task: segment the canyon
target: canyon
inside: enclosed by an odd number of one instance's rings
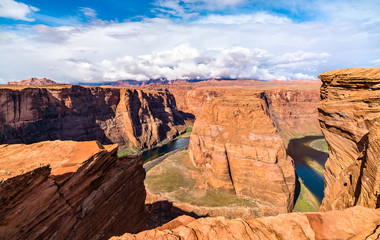
[[[175,207],[187,212],[192,212],[200,216],[228,216],[228,218],[243,218],[247,219],[262,216],[273,216],[278,214],[292,211],[295,199],[295,187],[296,183],[293,160],[286,154],[286,146],[291,138],[307,135],[321,134],[318,121],[317,107],[319,103],[319,92],[320,82],[314,81],[308,81],[304,83],[296,81],[285,82],[275,81],[262,82],[258,81],[239,80],[237,81],[212,81],[193,83],[150,84],[142,89],[151,89],[169,91],[175,96],[177,104],[179,110],[196,118],[190,140],[188,157],[183,153],[178,154],[148,172],[146,184],[149,198],[148,204],[155,202],[170,201]],[[175,184],[179,190],[174,190],[170,187],[160,188],[154,186],[163,186],[165,181],[181,183],[189,183],[196,182],[196,184]],[[223,202],[229,206],[224,209],[218,202]],[[194,165],[199,171],[190,168],[189,164]],[[176,172],[175,176],[167,173],[172,171]],[[215,200],[217,194],[222,200]],[[247,199],[241,199],[235,196],[247,197]]]
[[[137,239],[376,239],[380,237],[379,183],[380,137],[380,68],[355,68],[336,70],[318,75],[323,84],[313,81],[266,82],[237,80],[233,81],[174,82],[141,86],[134,89],[121,87],[89,87],[66,85],[38,86],[10,86],[0,88],[0,150],[0,238],[22,239]],[[296,196],[296,177],[294,163],[286,148],[292,139],[321,133],[322,130],[328,144],[329,156],[324,170],[325,180],[325,195],[319,212],[292,213]],[[137,156],[117,157],[118,145],[141,149],[151,148],[166,139],[172,139],[191,125],[187,120],[196,118],[191,135],[188,150],[181,149],[150,166],[145,175],[142,159]],[[208,206],[201,206],[207,201],[214,201]]]
[[[12,85],[0,87],[0,144],[24,143],[28,144],[48,140],[72,140],[81,141],[96,140],[104,144],[118,143],[122,147],[139,150],[152,147],[166,139],[171,139],[186,129],[185,122],[182,116],[177,110],[174,97],[168,92],[121,88],[84,87],[72,85],[48,85],[29,87]]]
[[[0,197],[0,239],[105,239],[128,232],[135,233],[145,229],[147,214],[144,201],[146,194],[143,182],[145,177],[145,172],[139,159],[123,158],[117,158],[117,144],[105,146],[95,141],[88,142],[60,141],[48,141],[27,145],[22,144],[0,145]]]
[[[149,84],[142,89],[169,91],[176,98],[177,109],[191,116],[198,117],[202,112],[204,104],[209,103],[214,97],[231,96],[253,96],[262,95],[266,100],[269,106],[269,110],[278,130],[283,138],[288,140],[296,136],[311,134],[321,134],[318,119],[318,108],[320,95],[319,90],[321,84],[320,81],[261,81],[247,80],[225,81],[215,81],[209,80],[196,83],[180,82],[175,82],[171,84]]]
[[[376,239],[380,237],[379,228],[380,224],[378,188],[378,163],[380,158],[379,139],[379,97],[380,69],[358,69],[337,70],[324,73],[319,76],[323,82],[321,89],[321,103],[318,110],[320,124],[327,141],[329,149],[329,158],[326,164],[325,177],[325,196],[319,213],[294,213],[247,220],[240,219],[232,220],[220,217],[193,219],[189,217],[180,217],[158,228],[142,232],[135,235],[127,234],[111,239],[149,239],[153,237],[157,239]],[[239,118],[241,113],[245,111],[244,105],[239,107],[240,112],[233,108],[229,109],[234,116],[227,114],[223,111],[229,108],[220,109],[216,103],[226,101],[222,105],[239,105],[236,97],[224,97],[214,97],[204,105],[204,112],[196,119],[189,148],[189,152],[194,164],[203,168],[208,167],[211,173],[205,174],[211,177],[209,183],[217,187],[221,186],[229,191],[236,191],[231,180],[231,171],[228,166],[229,155],[226,146],[240,135],[248,135],[249,132],[238,131],[231,135],[228,131],[219,138],[224,140],[224,144],[216,144],[220,133],[229,127],[236,130],[241,126],[247,129],[245,121],[248,117]],[[261,116],[256,124],[275,126],[274,121],[270,122],[265,121],[265,117]],[[247,109],[252,109],[251,97],[245,97]],[[264,131],[271,128],[261,126],[253,129],[257,131]],[[263,113],[267,112],[266,118],[271,118],[269,111],[265,107],[261,107]],[[238,169],[243,172],[250,169],[244,166]],[[216,175],[219,179],[215,182],[212,175]],[[220,160],[217,164],[213,164],[215,154],[215,160]],[[232,122],[228,127],[223,122]],[[245,144],[250,137],[245,137]],[[239,153],[245,152],[240,148]]]

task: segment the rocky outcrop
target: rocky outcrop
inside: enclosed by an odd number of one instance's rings
[[[173,221],[172,228],[170,224],[165,225],[164,229],[156,229],[145,231],[135,235],[130,234],[126,234],[120,237],[113,237],[112,240],[119,240],[170,239],[184,239],[188,240],[197,239],[239,239],[262,240],[276,240],[281,239],[286,240],[309,239],[313,240],[318,239],[330,240],[341,239],[361,240],[364,239],[378,239],[380,236],[380,210],[370,209],[362,207],[356,207],[338,211],[332,211],[324,213],[299,213],[283,214],[273,217],[268,217],[249,220],[235,219],[237,220],[228,220],[223,217],[211,218],[203,218],[195,220],[188,218],[184,219],[180,218]],[[177,227],[182,221],[184,225]]]
[[[117,158],[117,145],[103,146],[99,142],[48,141],[29,145],[0,145],[0,152],[0,239],[107,239],[112,236],[123,234],[126,232],[135,233],[145,229],[147,214],[144,203],[146,194],[143,182],[145,177],[145,173],[140,159]]]
[[[9,82],[6,84],[11,85],[21,85],[32,86],[47,85],[58,84],[54,81],[46,78],[43,78],[39,79],[34,77],[27,80],[23,80],[14,82]]]
[[[325,168],[325,195],[321,207],[322,211],[347,208],[352,206],[359,205],[374,208],[380,207],[380,68],[355,68],[330,71],[318,76],[323,82],[321,89],[321,104],[319,108],[319,118],[321,127],[329,147],[329,156]]]
[[[118,88],[84,87],[83,86],[62,86],[31,88],[0,88],[0,144],[9,143],[31,143],[48,140],[74,140],[78,141],[97,140],[104,144],[118,143],[122,146],[134,147],[140,149],[152,147],[166,138],[171,139],[185,129],[183,117],[178,113],[173,96],[169,92],[148,91]]]
[[[257,96],[229,97],[214,98],[211,102],[205,104],[203,112],[195,122],[189,145],[189,156],[196,167],[204,169],[204,175],[210,188],[226,192],[247,196],[273,206],[279,212],[290,212],[293,208],[295,185],[295,172],[293,160],[287,154],[281,138],[271,118],[265,98],[261,94]]]

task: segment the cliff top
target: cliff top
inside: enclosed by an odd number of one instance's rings
[[[334,78],[338,76],[342,78],[352,79],[359,80],[379,80],[380,78],[380,68],[351,68],[349,69],[339,69],[326,72],[323,73],[318,76],[323,82],[331,80],[330,81]]]
[[[58,141],[46,141],[28,145],[22,144],[0,145],[0,182],[17,175],[22,174],[42,166],[50,165],[53,175],[58,175],[70,172],[74,172],[86,161],[96,154],[105,150],[110,152],[117,149],[118,145],[103,146],[97,141],[78,142],[72,141]]]
[[[72,86],[73,85],[67,84],[58,84],[40,85],[27,85],[9,84],[0,84],[0,89],[5,89],[18,90],[22,90],[28,88],[40,88],[55,89],[59,89],[68,88]]]
[[[124,89],[137,90],[152,93],[160,92],[164,92],[163,90],[147,89],[142,89],[130,87],[109,86],[96,86],[98,87],[79,85],[63,84],[59,84],[39,85],[20,85],[4,84],[0,84],[0,90],[3,89],[17,90],[32,89],[44,89],[57,90],[69,88],[75,86],[92,89],[100,89],[98,88],[107,89]]]

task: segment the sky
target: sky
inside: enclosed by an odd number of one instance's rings
[[[364,67],[380,67],[380,4],[378,0],[304,0],[145,0],[134,1],[100,0],[68,0],[64,1],[18,0],[0,0],[0,84],[35,77],[44,77],[66,83],[114,81],[124,79],[144,80],[161,78],[182,79],[234,78],[264,80],[316,79],[319,73],[339,68]]]

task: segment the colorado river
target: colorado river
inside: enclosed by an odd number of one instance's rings
[[[157,147],[154,148],[143,152],[141,156],[144,163],[148,161],[152,160],[158,157],[170,152],[183,147],[187,147],[189,143],[190,138],[188,137],[184,138],[179,138],[161,146]]]
[[[319,170],[310,166],[313,160],[315,165],[324,166],[328,156],[328,154],[324,152],[315,149],[309,146],[314,140],[323,139],[323,136],[308,136],[298,139],[294,139],[290,140],[288,147],[288,154],[294,159],[296,170],[297,175],[301,178],[305,185],[315,196],[320,202],[323,198],[324,194],[324,177]]]

